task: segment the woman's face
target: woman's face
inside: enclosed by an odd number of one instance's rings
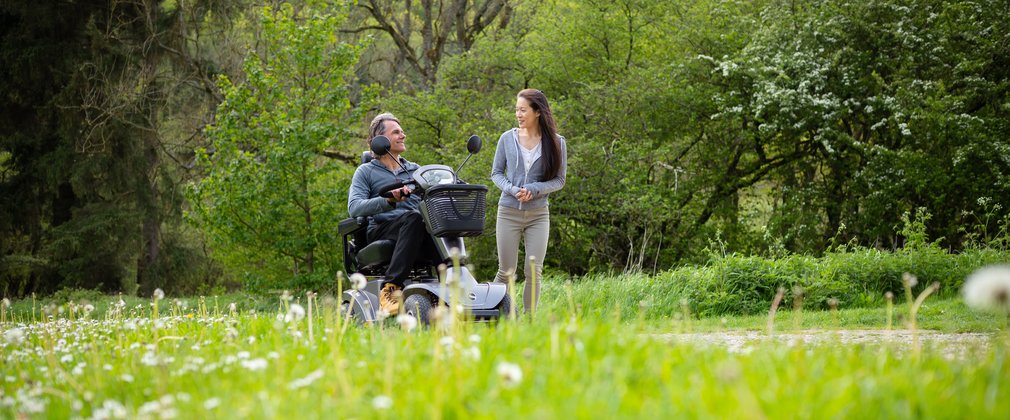
[[[520,128],[528,129],[531,128],[538,128],[539,119],[540,113],[534,110],[526,99],[522,97],[517,97],[515,109],[515,113],[518,124]]]

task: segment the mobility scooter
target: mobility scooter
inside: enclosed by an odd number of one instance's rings
[[[463,238],[482,234],[484,228],[487,186],[477,184],[466,184],[456,176],[472,155],[481,150],[482,140],[474,134],[467,142],[468,156],[455,171],[450,166],[435,164],[420,166],[408,181],[389,184],[381,190],[384,196],[394,189],[406,186],[421,197],[419,209],[427,229],[437,250],[439,260],[420,262],[412,271],[402,290],[403,311],[419,320],[423,326],[430,322],[430,312],[439,305],[447,305],[451,308],[462,306],[474,320],[492,320],[508,316],[513,306],[506,284],[498,282],[478,282],[466,267],[467,255]],[[368,216],[342,220],[339,224],[339,235],[343,238],[344,266],[347,273],[360,273],[369,280],[361,290],[352,289],[343,292],[341,308],[360,323],[371,323],[380,319],[378,298],[383,276],[393,253],[394,242],[389,240],[367,241]],[[362,163],[367,163],[375,156],[382,156],[388,153],[391,141],[384,136],[377,136],[370,142],[371,154],[367,151],[362,154]],[[438,267],[441,263],[446,265],[445,275],[448,281],[440,283]]]

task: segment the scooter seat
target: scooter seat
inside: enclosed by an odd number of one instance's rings
[[[391,260],[395,245],[394,241],[388,240],[377,240],[370,243],[358,252],[356,256],[356,261],[359,267],[371,267],[388,263]]]

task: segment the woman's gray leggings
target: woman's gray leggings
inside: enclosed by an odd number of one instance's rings
[[[499,267],[495,280],[501,282],[507,282],[509,274],[516,273],[520,238],[522,238],[525,245],[524,272],[525,276],[525,283],[523,297],[525,312],[530,313],[537,303],[532,301],[534,293],[539,301],[543,262],[547,249],[550,221],[548,207],[525,210],[521,210],[503,206],[499,206],[497,215],[496,230],[497,248],[499,260]],[[535,257],[536,282],[534,291],[529,258]]]

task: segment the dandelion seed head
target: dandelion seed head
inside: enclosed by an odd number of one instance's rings
[[[416,318],[412,316],[405,314],[401,314],[396,317],[396,320],[401,329],[409,332],[414,330],[417,326],[418,323]]]
[[[470,346],[469,348],[465,348],[462,352],[462,355],[466,358],[476,361],[479,361],[481,357],[481,353],[480,349],[476,346]]]
[[[381,410],[385,410],[391,408],[393,403],[391,397],[384,395],[379,395],[374,397],[372,401],[372,405],[374,409]]]
[[[360,273],[355,273],[350,275],[349,279],[352,287],[355,290],[360,290],[364,289],[367,284],[367,280],[365,276]]]
[[[9,299],[5,298],[1,301],[4,308],[10,308],[11,306],[11,302]]]
[[[917,284],[917,277],[911,273],[905,272],[902,276],[903,283],[908,287],[912,288],[916,286]]]
[[[235,302],[231,302],[228,307],[230,312],[236,312],[237,310],[237,305]]]
[[[153,293],[153,297],[155,301],[161,300],[165,298],[165,294],[163,290],[157,287]]]
[[[520,384],[523,377],[522,368],[515,364],[507,362],[499,362],[496,368],[497,373],[504,387],[508,389],[514,388]]]
[[[251,371],[259,371],[263,370],[267,368],[268,364],[267,360],[262,358],[257,358],[250,360],[245,360],[241,362],[241,366]]]
[[[204,403],[203,405],[205,410],[212,410],[217,407],[221,405],[221,400],[216,397],[212,397],[214,398],[207,399]]]
[[[966,304],[973,309],[1010,315],[1010,265],[991,265],[982,268],[969,275],[965,282],[962,293]]]
[[[290,305],[288,313],[285,317],[284,321],[288,323],[293,322],[297,322],[301,320],[305,317],[305,309],[300,305],[295,303]]]
[[[13,345],[20,345],[24,341],[25,335],[23,329],[19,328],[13,328],[4,332],[4,337],[5,341]]]

